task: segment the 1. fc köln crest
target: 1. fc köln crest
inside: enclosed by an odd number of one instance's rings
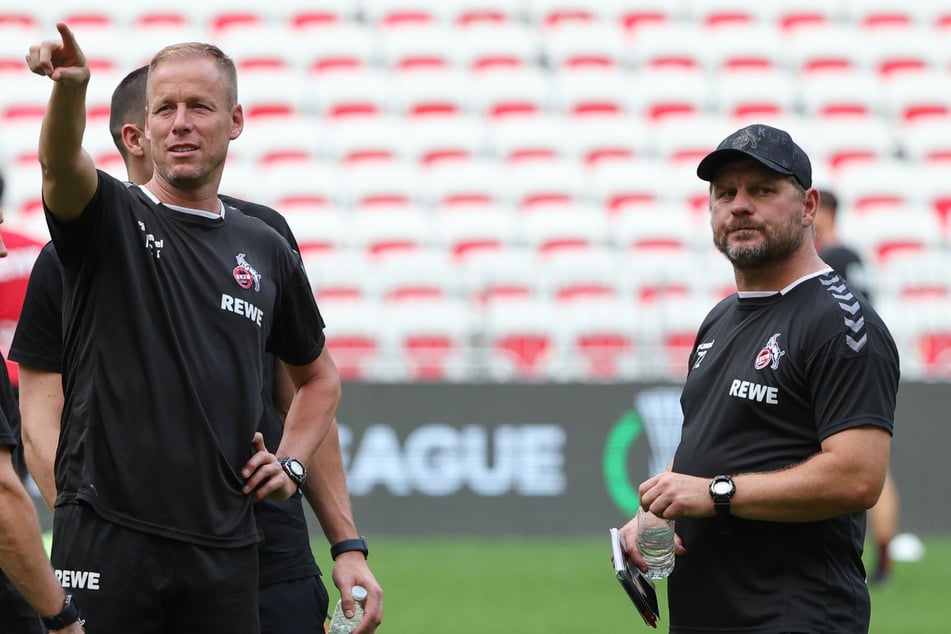
[[[778,339],[781,333],[776,333],[771,336],[765,345],[756,356],[754,367],[757,371],[770,366],[774,370],[778,370],[781,357],[785,355],[785,351],[781,350],[778,343]]]
[[[254,290],[260,292],[260,284],[261,276],[250,264],[247,260],[245,254],[240,253],[236,255],[237,266],[233,270],[233,274],[234,278],[240,287],[246,290],[254,286]]]

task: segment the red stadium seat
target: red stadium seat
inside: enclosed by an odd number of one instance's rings
[[[585,381],[609,381],[630,380],[638,377],[640,372],[638,355],[640,343],[636,338],[637,329],[635,325],[638,319],[634,303],[628,299],[607,298],[591,299],[583,303],[573,304],[559,308],[561,329],[560,335],[565,347],[564,378]]]
[[[465,378],[474,360],[470,358],[473,315],[471,308],[462,300],[442,297],[407,300],[386,308],[386,334],[402,378],[415,381],[450,381]]]
[[[530,380],[538,381],[550,379],[557,366],[560,349],[556,328],[557,312],[550,302],[538,299],[500,299],[486,306],[483,313],[483,321],[486,350],[488,355],[487,370],[490,377],[497,380]]]
[[[386,353],[384,337],[380,316],[382,311],[380,304],[372,300],[365,301],[324,301],[319,304],[322,316],[327,324],[325,331],[327,349],[331,352],[342,381],[371,380],[385,376],[386,362]]]

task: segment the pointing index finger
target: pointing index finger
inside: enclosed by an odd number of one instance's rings
[[[65,22],[60,21],[56,23],[56,27],[62,38],[63,44],[65,48],[72,50],[78,49],[78,43],[72,31]]]

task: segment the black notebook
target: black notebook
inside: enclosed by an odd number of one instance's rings
[[[653,581],[633,565],[622,548],[621,537],[617,528],[611,528],[610,532],[612,547],[612,556],[616,577],[637,609],[646,624],[656,629],[659,612],[656,591]]]

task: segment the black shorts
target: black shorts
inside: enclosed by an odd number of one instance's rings
[[[262,586],[259,590],[259,607],[261,634],[281,634],[298,633],[302,634],[323,633],[328,610],[328,592],[319,575],[302,578]]]
[[[258,576],[257,547],[221,548],[200,546],[132,530],[103,519],[84,503],[59,506],[54,516],[54,533],[51,559],[57,576],[68,593],[72,593],[86,624],[84,629],[91,634],[146,634],[227,632],[231,634],[258,634]]]

